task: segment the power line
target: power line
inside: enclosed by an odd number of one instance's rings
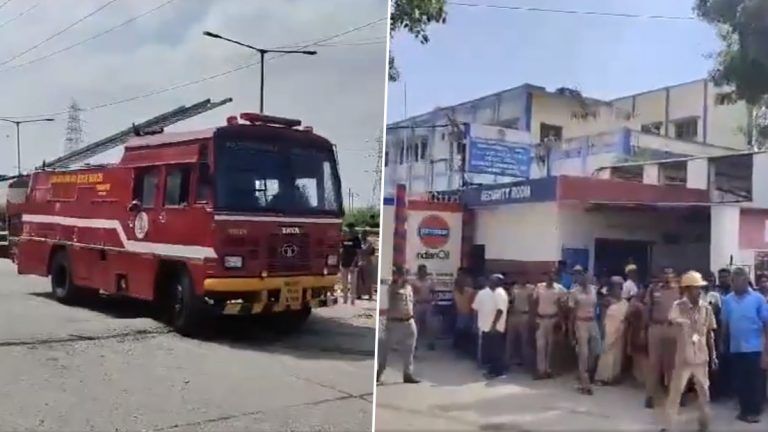
[[[455,1],[446,2],[451,5],[470,7],[498,9],[526,12],[553,13],[561,14],[599,16],[618,18],[647,19],[663,20],[694,21],[698,19],[693,16],[680,16],[658,15],[647,15],[627,13],[620,13],[580,10],[557,9],[519,6],[494,4],[485,4]]]
[[[363,46],[378,45],[386,43],[387,39],[385,38],[380,38],[375,40],[365,40],[342,43],[343,42],[337,43],[315,44],[314,47],[340,47]],[[288,46],[283,48],[295,48],[301,45],[295,45],[293,46]]]
[[[72,49],[79,46],[108,34],[142,18],[153,13],[158,10],[177,0],[167,0],[159,5],[140,14],[132,17],[116,25],[73,44],[39,57],[30,60],[23,63],[16,64],[0,70],[0,72],[8,71],[39,62]]]
[[[0,9],[1,9],[6,6],[6,5],[12,1],[13,0],[5,0],[4,2],[0,3]]]
[[[39,2],[30,7],[13,17],[5,21],[0,23],[0,28],[2,28],[7,25],[13,22],[22,17],[33,10],[39,6]]]
[[[304,40],[299,42],[296,42],[291,45],[285,45],[281,46],[273,47],[273,49],[289,49],[297,47],[302,46],[306,44],[314,42],[313,38],[308,40]],[[370,38],[365,39],[361,39],[358,41],[377,40],[382,40],[382,39],[386,41],[386,38],[377,37],[373,38],[368,37]],[[343,42],[338,42],[338,44],[345,43]]]
[[[10,58],[0,62],[0,66],[4,65],[26,54],[39,47],[69,30],[101,11],[110,5],[120,0],[108,0],[106,3],[70,24],[57,32],[48,37],[29,48],[16,54]]]
[[[259,65],[261,61],[256,61],[241,65],[225,71],[210,75],[191,81],[177,84],[164,88],[131,97],[96,105],[81,109],[84,111],[92,111],[158,95],[183,88],[189,87],[195,85],[218,78]],[[386,21],[386,18],[381,18],[342,32],[323,38],[311,43],[307,43],[299,46],[299,49],[304,49],[336,39]],[[15,119],[43,116],[44,117],[53,117],[60,116],[67,113],[67,109],[62,111],[54,112],[43,114],[19,116],[6,116],[2,118]],[[267,59],[268,62],[283,57],[288,54],[278,54]]]

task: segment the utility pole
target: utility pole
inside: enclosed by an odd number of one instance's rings
[[[42,122],[49,122],[56,121],[52,118],[48,118],[25,120],[15,120],[3,118],[0,118],[0,122],[1,121],[14,124],[16,128],[16,134],[17,166],[17,174],[21,176],[21,162],[20,129],[21,124],[33,123]]]
[[[265,59],[266,55],[272,53],[289,54],[316,55],[318,51],[310,50],[292,50],[270,49],[260,48],[222,36],[218,34],[207,31],[203,31],[204,36],[216,39],[220,39],[258,52],[260,57],[260,70],[261,74],[260,81],[260,113],[264,114],[264,93],[265,71]]]
[[[449,155],[451,166],[451,175],[453,174],[454,162],[458,157],[459,173],[460,177],[459,182],[459,188],[464,189],[468,184],[466,176],[466,162],[469,143],[466,143],[465,130],[452,113],[447,115],[449,130]]]

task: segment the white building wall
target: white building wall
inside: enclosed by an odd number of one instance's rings
[[[705,158],[695,159],[687,161],[686,176],[686,187],[690,189],[709,190],[710,188],[710,177],[711,179],[710,171],[711,169],[709,160]]]
[[[752,182],[752,191],[753,205],[757,207],[768,208],[768,153],[764,152],[762,153],[757,153],[753,155]]]
[[[587,136],[618,129],[627,123],[621,119],[620,111],[600,103],[590,103],[588,108],[597,114],[597,118],[581,119],[574,119],[572,115],[583,111],[583,107],[573,98],[549,93],[535,92],[533,96],[531,133],[535,140],[541,139],[540,128],[542,123],[563,127],[563,139]]]
[[[460,160],[456,148],[451,148],[447,127],[435,127],[421,128],[425,126],[442,125],[447,123],[449,113],[460,123],[481,124],[510,128],[514,125],[519,129],[525,129],[526,125],[528,87],[522,86],[517,88],[463,103],[449,108],[440,109],[399,122],[395,123],[397,127],[414,126],[414,129],[388,129],[386,143],[388,158],[384,173],[385,177],[384,193],[392,194],[397,183],[405,183],[409,191],[418,192],[429,190],[452,190],[460,186],[461,176],[458,170]],[[399,164],[400,147],[406,142],[416,137],[426,137],[428,144],[427,158],[416,162],[405,160],[403,165]],[[405,167],[410,165],[414,167],[410,172]]]
[[[705,267],[708,262],[709,246],[705,243],[695,242],[696,227],[691,227],[673,217],[638,217],[637,212],[628,212],[605,210],[590,212],[584,211],[581,206],[562,202],[559,208],[558,217],[562,248],[582,248],[590,250],[589,268],[594,270],[594,255],[595,239],[600,238],[654,242],[652,253],[652,271],[659,271],[668,264],[680,269]],[[664,244],[663,233],[675,233],[683,236],[681,244]]]
[[[668,119],[670,123],[666,136],[675,137],[675,131],[674,122],[683,119],[697,118],[697,137],[692,141],[704,142],[704,126],[703,119],[705,108],[705,80],[702,80],[680,85],[669,88],[669,98]]]
[[[711,207],[711,223],[710,260],[710,269],[716,269],[729,266],[732,257],[734,261],[746,258],[741,256],[739,244],[740,207],[731,205],[717,205]],[[754,262],[754,255],[751,260],[747,262]]]
[[[673,138],[638,132],[633,132],[631,140],[631,144],[636,147],[679,155],[702,156],[715,156],[731,154],[736,150],[730,148],[712,145],[703,145],[699,143],[690,142],[679,140]]]
[[[529,122],[527,109],[530,108],[530,133],[533,141],[539,141],[541,122],[561,126],[565,140],[619,130],[624,126],[639,131],[643,125],[662,121],[662,134],[666,133],[667,137],[632,133],[632,146],[684,155],[711,156],[723,154],[728,151],[723,148],[702,146],[668,138],[674,136],[674,119],[698,118],[697,141],[704,141],[706,121],[706,142],[717,146],[739,149],[746,149],[745,129],[748,113],[745,103],[729,105],[718,102],[718,94],[727,91],[703,80],[691,82],[629,96],[602,103],[590,100],[587,108],[597,113],[597,118],[575,119],[572,115],[584,109],[575,98],[555,94],[533,86],[523,86],[411,118],[395,125],[425,126],[446,123],[449,112],[460,122],[491,125],[525,130]],[[461,184],[456,149],[451,149],[446,128],[389,129],[387,135],[388,165],[385,169],[385,193],[393,193],[395,183],[405,183],[411,191],[420,192],[427,190],[449,190],[457,188]],[[552,174],[592,175],[596,168],[622,162],[618,157],[598,155],[589,160],[566,160],[553,163]],[[427,138],[429,149],[427,159],[398,166],[399,148],[407,137],[413,140],[413,135]],[[507,180],[484,176],[470,181],[481,183],[491,183]],[[545,174],[534,165],[532,169],[532,178],[540,177]],[[530,107],[527,101],[530,92]],[[410,164],[415,168],[405,169]]]
[[[727,91],[727,89],[715,87],[712,83],[709,83],[708,93],[707,140],[709,143],[742,149],[746,149],[748,146],[747,137],[745,133],[748,124],[749,112],[747,105],[743,102],[739,102],[735,104],[718,105],[717,100],[718,94]]]
[[[558,225],[557,204],[553,202],[543,203],[519,204],[480,209],[476,212],[475,235],[475,244],[485,244],[486,259],[499,260],[544,261],[555,261],[560,259],[561,253]]]
[[[746,138],[743,131],[747,123],[747,106],[742,102],[731,105],[718,104],[718,94],[729,91],[725,88],[717,87],[713,84],[704,80],[696,81],[628,96],[610,101],[615,105],[630,109],[634,105],[633,120],[625,125],[634,129],[640,129],[642,125],[657,122],[663,122],[662,133],[674,138],[674,127],[671,123],[678,119],[695,117],[699,119],[697,141],[715,145],[740,149],[746,149]],[[669,109],[666,108],[667,90],[669,90]],[[705,135],[705,120],[706,122],[706,138]]]

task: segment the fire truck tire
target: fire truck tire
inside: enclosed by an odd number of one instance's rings
[[[173,284],[173,290],[174,294],[172,307],[171,322],[172,327],[181,335],[191,337],[199,336],[204,318],[204,310],[202,301],[195,293],[194,286],[188,273],[183,269],[178,271]]]
[[[71,267],[66,251],[62,250],[55,253],[51,261],[50,268],[50,275],[52,294],[56,300],[64,304],[72,304],[80,297],[81,289],[72,282]]]
[[[300,330],[307,321],[311,314],[311,308],[304,308],[304,309],[293,311],[288,311],[282,312],[270,317],[269,323],[270,325],[270,329],[276,333],[281,334],[291,334]]]

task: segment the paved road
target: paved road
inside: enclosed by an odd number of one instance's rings
[[[643,391],[630,385],[596,389],[593,397],[579,395],[575,390],[575,375],[548,381],[533,381],[524,373],[514,373],[488,383],[471,361],[456,358],[447,348],[434,352],[418,353],[416,363],[416,374],[425,381],[417,385],[400,384],[399,358],[392,354],[393,367],[384,374],[384,384],[377,388],[376,431],[515,431],[633,431],[642,432],[659,430],[661,417],[659,412],[642,408]],[[712,431],[765,431],[768,415],[764,415],[763,424],[747,425],[735,421],[736,408],[733,403],[714,404]],[[681,430],[696,431],[695,404],[691,404],[682,410],[679,425]]]
[[[19,277],[10,263],[0,260],[0,390],[0,430],[192,431],[315,430],[371,430],[374,339],[374,304],[360,301],[357,307],[339,306],[314,314],[301,334],[285,338],[225,323],[219,324],[214,338],[204,341],[187,339],[170,332],[166,327],[146,317],[146,307],[124,302],[99,301],[86,307],[66,307],[50,299],[47,280],[34,277]]]

